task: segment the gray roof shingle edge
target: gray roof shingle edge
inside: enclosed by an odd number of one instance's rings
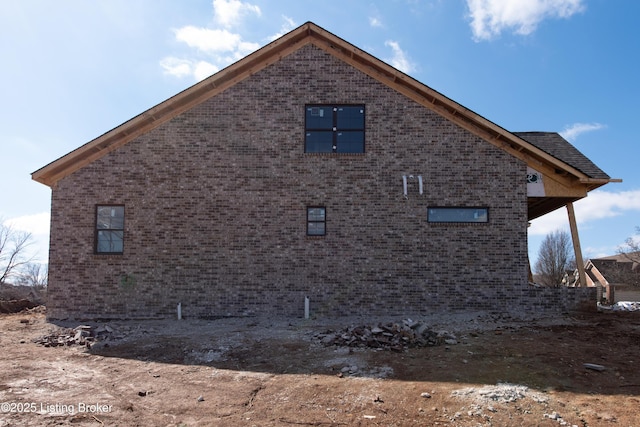
[[[598,179],[609,179],[610,177],[570,143],[559,134],[555,132],[511,132],[515,135],[530,143],[538,148],[578,170],[582,172],[591,178]]]

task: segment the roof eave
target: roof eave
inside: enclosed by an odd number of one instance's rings
[[[580,183],[588,187],[587,191],[591,191],[603,186],[609,183],[622,183],[624,180],[617,178],[587,178],[589,177],[580,179]]]

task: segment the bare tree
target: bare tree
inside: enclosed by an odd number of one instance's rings
[[[0,218],[0,283],[5,283],[7,279],[16,274],[21,267],[31,262],[32,258],[27,258],[26,250],[32,242],[32,237],[31,233],[18,231],[7,225]]]
[[[575,260],[572,256],[572,248],[571,239],[569,235],[566,231],[556,230],[545,237],[539,249],[537,261],[535,265],[535,271],[539,278],[540,283],[547,286],[560,286],[566,271],[575,268]]]
[[[18,284],[27,286],[38,287],[46,288],[48,281],[48,268],[47,264],[43,264],[35,262],[31,262],[24,265],[19,275],[18,280]]]
[[[631,262],[640,263],[640,241],[632,236],[625,239],[625,244],[618,248],[618,252]],[[636,234],[640,236],[640,227],[636,227]]]

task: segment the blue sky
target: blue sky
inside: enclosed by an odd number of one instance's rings
[[[635,126],[640,95],[638,76],[640,33],[636,24],[640,3],[636,0],[399,0],[340,1],[274,0],[93,0],[28,0],[0,3],[0,82],[3,101],[0,105],[0,136],[2,167],[0,217],[15,228],[33,232],[39,259],[46,260],[51,189],[30,179],[31,172],[117,126],[305,22],[312,21],[510,131],[559,131],[613,178],[623,178],[623,183],[606,185],[575,204],[583,253],[587,257],[610,255],[640,226],[640,179]],[[529,245],[533,263],[544,234],[559,228],[568,230],[567,213],[562,209],[533,222],[529,230]]]

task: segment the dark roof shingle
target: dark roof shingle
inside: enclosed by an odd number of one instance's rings
[[[514,132],[512,133],[554,157],[582,172],[591,178],[598,179],[609,179],[610,177],[570,143],[559,134],[555,132]]]

